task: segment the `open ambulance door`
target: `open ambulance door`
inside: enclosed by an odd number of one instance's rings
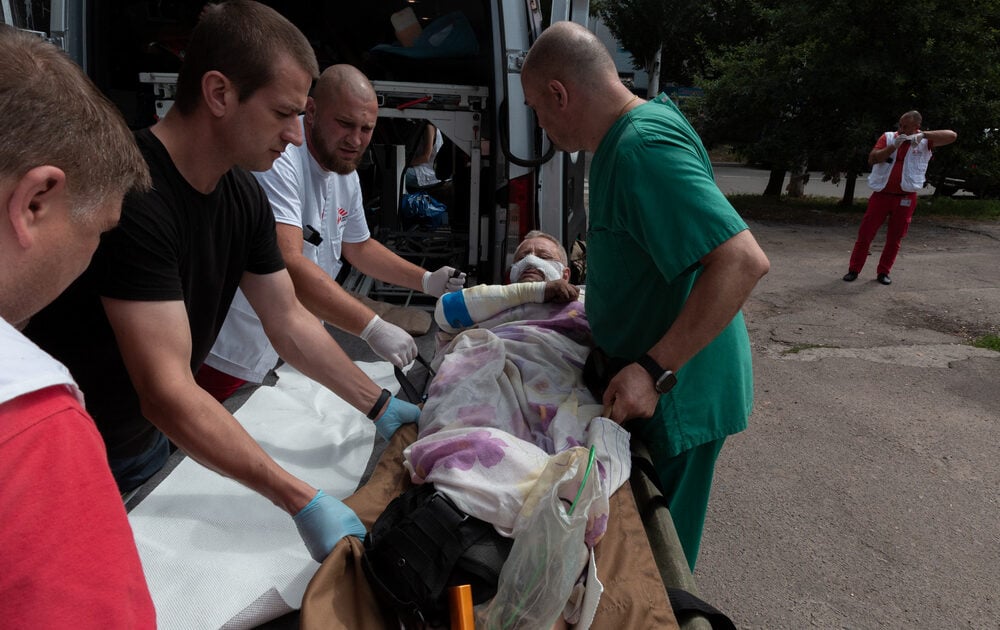
[[[35,33],[53,43],[69,54],[82,68],[87,69],[87,63],[85,39],[87,0],[0,0],[0,22],[19,29]]]
[[[498,206],[490,223],[491,232],[483,241],[492,244],[489,260],[494,276],[484,281],[499,282],[512,262],[513,253],[524,234],[533,229],[540,229],[556,237],[569,251],[574,241],[586,237],[586,212],[584,206],[584,189],[585,161],[582,153],[568,154],[556,150],[539,126],[533,112],[525,103],[520,77],[520,70],[528,50],[543,28],[543,17],[536,1],[530,0],[501,0],[493,5],[496,12],[493,23],[501,26],[496,41],[494,77],[499,78],[494,103],[499,145],[498,163],[505,164],[497,172],[507,186],[507,207]],[[552,4],[551,21],[570,20],[588,26],[589,0],[555,0]],[[510,19],[512,15],[524,15],[526,19]]]

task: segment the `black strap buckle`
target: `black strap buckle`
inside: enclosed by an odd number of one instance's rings
[[[430,363],[419,354],[416,357],[416,361],[427,370],[427,376],[422,391],[419,390],[402,370],[400,367],[394,367],[394,373],[402,392],[408,401],[414,404],[420,404],[426,402],[430,382],[435,375],[435,371],[431,368]]]

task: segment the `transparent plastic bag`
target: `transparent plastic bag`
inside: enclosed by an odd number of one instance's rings
[[[597,473],[593,466],[594,449],[578,447],[558,454],[551,459],[526,500],[514,531],[514,544],[500,574],[497,594],[480,613],[476,626],[490,630],[533,630],[550,628],[562,612],[576,583],[587,566],[589,551],[585,543],[589,508],[601,492]]]

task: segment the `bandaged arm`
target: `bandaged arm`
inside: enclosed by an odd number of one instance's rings
[[[544,303],[546,282],[523,282],[506,285],[479,285],[443,295],[438,301],[435,310],[435,319],[440,329],[451,334],[487,319],[501,312],[522,304],[531,303]]]

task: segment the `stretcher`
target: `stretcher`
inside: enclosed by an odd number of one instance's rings
[[[693,594],[697,591],[668,511],[648,473],[650,466],[641,464],[633,467],[631,480],[612,496],[608,533],[596,549],[598,574],[606,588],[591,629],[645,628],[697,630],[711,628],[709,621],[701,614],[689,614],[678,620],[671,608],[665,586],[677,587]],[[312,578],[303,598],[301,613],[302,630],[384,628],[395,628],[393,615],[378,601],[361,568],[362,543],[356,539],[347,539],[338,545]],[[417,437],[415,427],[403,427],[380,456],[371,476],[361,488],[345,501],[369,528],[390,500],[411,486],[402,464],[402,450]],[[636,444],[632,452],[635,460],[649,460],[642,444]]]
[[[130,516],[161,628],[219,627],[240,628],[335,628],[340,615],[357,610],[359,617],[339,628],[390,627],[357,568],[361,543],[355,539],[345,540],[319,568],[306,553],[289,518],[259,496],[183,458],[175,469],[130,503]],[[397,458],[407,440],[413,440],[415,429],[401,430],[382,453],[372,449],[375,438],[369,422],[333,395],[284,365],[276,386],[257,388],[235,414],[269,453],[294,474],[342,497],[369,526],[387,502],[410,481]],[[596,549],[605,589],[594,628],[669,628],[677,626],[664,586],[674,586],[697,592],[667,510],[642,464],[633,466],[632,480],[612,497],[615,529],[625,530],[624,549],[613,550],[607,536]],[[285,412],[307,424],[319,425],[325,440],[335,444],[328,453],[309,453],[302,463],[302,449],[289,448],[290,431],[315,444],[314,428],[290,427],[276,415]],[[358,363],[378,384],[397,390],[390,364]],[[317,461],[334,461],[341,472],[354,473],[330,486],[328,472]],[[708,622],[697,615],[682,619],[681,628],[709,628]],[[641,444],[633,444],[636,457],[644,457]],[[321,409],[335,416],[322,419]]]

